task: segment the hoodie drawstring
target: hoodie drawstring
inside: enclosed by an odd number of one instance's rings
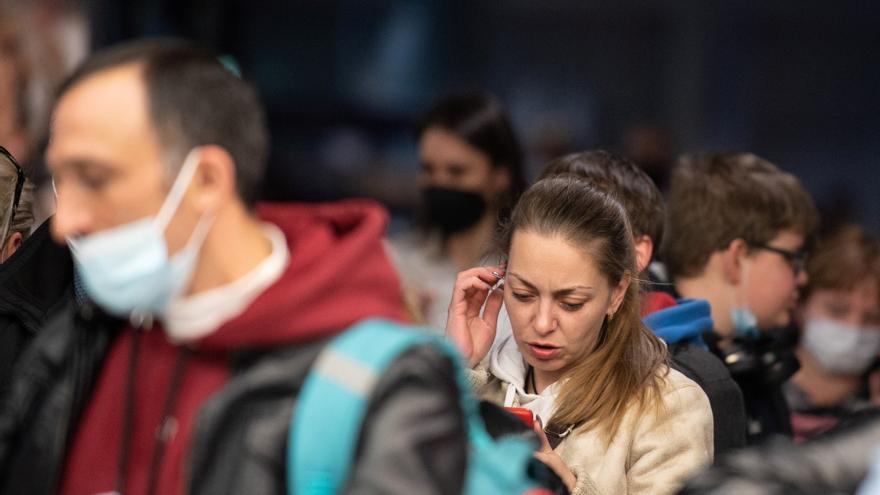
[[[134,412],[134,385],[137,366],[137,362],[139,353],[140,331],[135,329],[131,338],[131,342],[129,354],[129,363],[126,380],[124,411],[123,430],[120,440],[120,448],[119,460],[117,466],[116,489],[116,493],[123,494],[127,482],[128,466],[130,455],[130,445],[132,437]]]
[[[177,420],[173,415],[179,399],[185,368],[191,354],[191,350],[185,346],[179,352],[174,366],[168,391],[163,407],[161,423],[157,429],[152,458],[150,462],[147,495],[155,495],[158,480],[159,470],[166,446],[174,438],[177,428]],[[135,328],[133,332],[129,356],[129,365],[126,380],[123,432],[120,442],[120,458],[117,467],[116,493],[120,494],[124,493],[127,482],[135,412],[134,400],[136,384],[136,375],[142,329]]]
[[[514,401],[516,394],[516,387],[512,383],[508,383],[504,403],[504,407],[513,407]]]

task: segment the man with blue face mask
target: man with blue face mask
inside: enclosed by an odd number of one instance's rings
[[[94,55],[66,81],[54,110],[47,159],[57,195],[57,212],[51,223],[52,237],[69,245],[86,303],[67,307],[48,323],[17,366],[7,404],[0,411],[0,493],[144,493],[151,494],[284,493],[286,480],[284,465],[288,427],[301,383],[326,340],[357,322],[376,317],[400,321],[405,318],[399,284],[383,250],[386,213],[371,202],[353,201],[320,205],[254,204],[269,148],[265,118],[255,91],[212,56],[184,42],[152,39],[120,46]],[[407,353],[380,375],[361,434],[349,486],[370,493],[459,493],[463,482],[466,444],[451,362],[440,351],[425,347]]]
[[[791,435],[790,418],[780,385],[798,369],[791,345],[780,341],[779,335],[771,331],[788,325],[797,301],[799,289],[808,280],[804,271],[805,243],[815,229],[817,215],[811,198],[796,177],[750,153],[706,153],[683,156],[672,176],[665,238],[660,253],[678,295],[690,299],[703,299],[709,302],[713,329],[703,336],[710,349],[725,363],[742,390],[747,412],[749,440],[755,442],[771,434]]]

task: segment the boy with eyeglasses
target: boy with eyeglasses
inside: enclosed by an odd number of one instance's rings
[[[806,255],[805,245],[815,229],[818,219],[812,199],[797,178],[761,158],[749,153],[706,153],[683,156],[673,174],[667,207],[668,221],[661,255],[677,294],[684,298],[705,299],[710,303],[713,330],[703,336],[710,349],[725,362],[743,392],[748,416],[748,439],[754,441],[772,434],[791,434],[789,413],[779,386],[797,370],[798,364],[790,349],[772,330],[788,326],[801,287],[808,281],[804,266]]]

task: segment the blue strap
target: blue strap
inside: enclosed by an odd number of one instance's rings
[[[383,372],[396,358],[414,346],[430,344],[435,345],[451,358],[455,364],[463,411],[469,423],[468,427],[471,444],[485,444],[490,440],[479,418],[478,407],[462,370],[458,353],[448,342],[426,330],[402,326],[383,320],[371,320],[356,325],[338,337],[322,352],[305,381],[294,412],[289,435],[288,452],[288,493],[300,495],[327,495],[336,493],[348,477],[354,457],[362,423],[371,394]]]

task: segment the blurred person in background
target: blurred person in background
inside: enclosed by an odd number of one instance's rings
[[[52,241],[46,220],[55,207],[51,185],[42,163],[41,148],[37,143],[44,140],[50,95],[62,76],[71,66],[65,59],[82,57],[76,49],[85,47],[84,23],[76,8],[68,2],[43,1],[21,2],[0,0],[0,146],[9,150],[0,154],[0,235],[4,235],[0,258],[0,345],[0,398],[5,394],[18,359],[52,312],[73,298],[71,257],[66,246]]]
[[[24,171],[10,152],[0,145],[0,227],[2,234],[2,244],[0,244],[0,263],[5,263],[21,246],[30,234],[33,227],[34,219],[32,210],[33,202],[33,186],[27,178]]]
[[[508,267],[484,266],[460,272],[449,308],[447,335],[455,343],[472,369],[471,381],[479,396],[499,406],[527,408],[538,418],[533,425],[543,444],[536,456],[560,476],[573,495],[600,494],[671,494],[695,471],[713,460],[713,423],[710,403],[700,386],[669,366],[667,346],[642,323],[635,248],[626,212],[613,195],[570,175],[541,179],[524,193],[500,237],[499,250]],[[496,337],[498,317],[503,302],[509,316],[512,334],[489,351]],[[481,364],[488,354],[489,366]]]
[[[5,395],[9,381],[19,357],[29,342],[33,339],[48,316],[60,305],[72,297],[72,263],[66,246],[53,242],[49,234],[48,221],[31,232],[34,227],[33,202],[33,186],[13,156],[0,146],[0,206],[0,231],[3,242],[0,251],[0,335],[0,397]]]
[[[30,157],[32,138],[28,129],[27,95],[28,77],[29,72],[18,25],[13,17],[0,13],[0,144],[21,162],[25,163]]]
[[[667,193],[669,188],[669,181],[675,161],[675,147],[668,131],[658,125],[646,122],[642,122],[632,126],[626,130],[623,140],[624,154],[646,172],[663,194]]]
[[[871,413],[856,419],[849,424],[821,437],[796,445],[786,438],[777,437],[758,445],[746,448],[717,460],[715,465],[694,477],[678,495],[877,495],[880,482],[880,414]]]
[[[422,198],[415,230],[391,241],[392,251],[409,300],[426,324],[440,332],[445,327],[448,302],[451,298],[456,275],[460,271],[476,265],[487,254],[498,225],[506,219],[512,206],[525,186],[522,169],[522,152],[505,110],[495,98],[482,93],[463,93],[450,96],[440,101],[425,114],[417,129],[420,168],[418,182]]]
[[[866,374],[880,356],[880,240],[857,225],[848,224],[820,240],[816,251],[807,264],[809,282],[805,288],[798,314],[801,332],[797,355],[802,367],[786,385],[785,392],[792,414],[792,426],[796,440],[804,440],[818,435],[870,407],[877,407],[870,401],[880,390],[868,390]],[[874,376],[873,384],[880,376]]]
[[[0,145],[5,146],[28,172],[28,177],[34,188],[33,212],[36,226],[41,224],[53,213],[55,206],[53,193],[42,155],[45,148],[50,107],[57,87],[63,79],[88,53],[89,35],[84,3],[64,0],[36,0],[30,1],[0,0]]]
[[[748,153],[709,153],[683,155],[673,174],[667,208],[667,221],[661,253],[679,297],[709,301],[712,328],[702,336],[710,350],[724,362],[743,393],[747,415],[748,440],[753,443],[775,434],[792,436],[790,414],[782,390],[782,385],[798,368],[792,344],[781,340],[774,330],[790,324],[797,303],[799,290],[808,281],[804,266],[807,242],[815,230],[818,219],[812,198],[797,178],[758,156]]]
[[[43,327],[19,359],[0,411],[0,492],[22,494],[146,493],[151,494],[284,494],[287,485],[286,458],[289,425],[303,379],[327,340],[365,318],[405,319],[399,282],[382,245],[388,215],[375,202],[355,201],[313,205],[287,203],[255,204],[268,153],[268,133],[263,107],[253,87],[226,69],[216,56],[182,40],[140,40],[98,52],[77,69],[63,85],[53,115],[47,160],[56,186],[58,209],[50,224],[53,238],[69,244],[88,302],[64,305]],[[397,359],[378,378],[346,488],[361,493],[460,493],[467,447],[453,364],[438,348],[420,346]]]

